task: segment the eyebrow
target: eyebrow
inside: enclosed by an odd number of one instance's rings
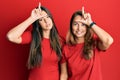
[[[81,23],[80,21],[79,21],[74,21],[72,22]]]

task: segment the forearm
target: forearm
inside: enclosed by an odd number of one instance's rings
[[[12,29],[7,33],[7,38],[10,39],[15,39],[20,37],[23,33],[34,21],[30,16],[29,18],[28,18],[23,22]]]
[[[83,13],[84,20],[81,20],[81,22],[89,26],[94,32],[98,37],[100,41],[98,42],[98,46],[101,50],[105,50],[113,43],[113,39],[108,33],[98,26],[92,21],[90,13],[84,13],[84,7],[82,7],[82,15]]]
[[[98,26],[97,25],[93,25],[92,28],[92,29],[96,35],[97,35],[99,39],[102,44],[103,45],[107,47],[108,46],[112,44],[113,40],[113,38],[109,35],[111,34],[109,34],[104,30]]]
[[[68,75],[66,74],[61,74],[60,76],[60,80],[68,80]]]
[[[61,64],[61,69],[60,80],[67,80],[68,78],[67,67],[67,63],[66,62]]]

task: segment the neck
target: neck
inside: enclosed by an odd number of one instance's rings
[[[49,38],[50,34],[50,31],[46,30],[48,31],[43,31],[43,37],[45,38]]]
[[[83,43],[84,42],[84,38],[76,38],[76,42],[79,43]]]

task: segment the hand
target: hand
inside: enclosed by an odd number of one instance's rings
[[[35,21],[40,18],[42,17],[41,12],[42,12],[41,7],[41,3],[39,3],[37,10],[36,8],[32,10],[31,15],[32,19],[36,20]]]
[[[89,26],[93,21],[92,21],[90,13],[85,13],[84,8],[83,6],[82,9],[83,20],[80,20],[81,22]]]

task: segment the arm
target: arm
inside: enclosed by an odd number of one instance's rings
[[[93,24],[92,29],[96,35],[97,35],[100,40],[99,42],[98,40],[98,48],[101,50],[107,50],[113,42],[113,38],[105,31],[103,29],[96,25],[94,25]]]
[[[28,18],[23,22],[13,28],[7,33],[7,37],[9,41],[19,44],[23,41],[22,40],[21,36],[26,29],[34,22],[41,17],[40,12],[41,12],[40,8],[38,9],[33,9],[31,13],[31,16]]]
[[[108,49],[113,42],[113,38],[109,35],[111,34],[109,34],[104,30],[97,25],[95,23],[94,26],[93,24],[91,28],[98,37],[100,40],[99,42],[98,40],[98,47],[100,50],[104,50]],[[88,25],[89,27],[90,25],[93,21],[92,22],[91,15],[88,13],[84,13],[84,7],[82,8],[82,12],[84,19],[85,20],[80,21]],[[103,38],[103,36],[104,36],[104,37]]]
[[[68,79],[67,68],[66,61],[64,64],[63,62],[60,66],[61,69],[60,80],[67,80]]]
[[[19,44],[22,42],[21,36],[26,29],[34,22],[30,16],[28,19],[27,19],[23,22],[12,29],[7,33],[7,37],[9,41]]]

